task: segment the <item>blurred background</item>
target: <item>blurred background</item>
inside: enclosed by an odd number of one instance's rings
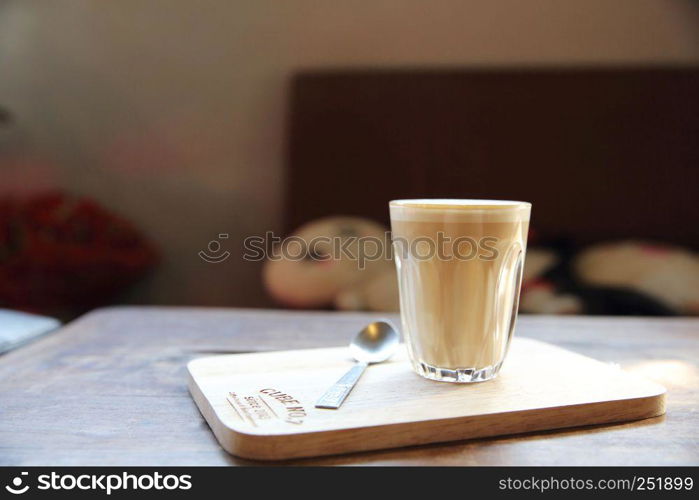
[[[693,0],[501,0],[489,2],[465,0],[356,0],[53,1],[0,0],[0,306],[68,318],[94,307],[112,304],[145,304],[363,309],[391,309],[395,285],[380,277],[385,268],[318,281],[315,270],[265,270],[265,262],[242,259],[244,238],[273,233],[372,235],[388,223],[387,201],[392,198],[427,197],[522,199],[534,203],[523,308],[526,312],[659,315],[699,313],[699,209],[699,3]]]

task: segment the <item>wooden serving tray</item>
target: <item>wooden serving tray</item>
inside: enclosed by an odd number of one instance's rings
[[[663,414],[665,410],[665,389],[661,386],[624,372],[617,367],[542,342],[524,338],[515,338],[504,366],[497,380],[473,384],[454,384],[423,379],[411,370],[404,349],[388,362],[369,367],[339,410],[315,409],[314,403],[352,364],[347,348],[318,349],[214,356],[193,360],[188,364],[190,392],[221,445],[229,453],[246,458],[266,460],[325,455],[606,423],[643,419]]]

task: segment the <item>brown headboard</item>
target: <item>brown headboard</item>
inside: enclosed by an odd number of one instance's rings
[[[649,68],[645,69],[540,69],[429,71],[340,71],[300,74],[292,81],[289,123],[286,216],[285,224],[287,231],[310,219],[331,214],[361,215],[388,222],[387,201],[394,198],[435,197],[514,199],[533,202],[532,226],[544,237],[568,236],[581,243],[614,238],[649,238],[699,247],[699,68]]]

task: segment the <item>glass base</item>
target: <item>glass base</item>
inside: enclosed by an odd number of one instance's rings
[[[461,383],[472,383],[488,381],[496,377],[501,367],[502,362],[494,365],[479,369],[471,368],[462,368],[452,369],[436,367],[423,362],[415,362],[413,365],[414,370],[420,375],[428,379],[444,382]]]

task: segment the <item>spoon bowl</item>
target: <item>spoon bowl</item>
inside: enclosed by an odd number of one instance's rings
[[[369,324],[357,334],[350,344],[350,351],[355,360],[360,362],[364,362],[369,364],[382,362],[387,360],[395,353],[400,341],[400,336],[394,327],[389,323],[385,321],[377,321]]]

